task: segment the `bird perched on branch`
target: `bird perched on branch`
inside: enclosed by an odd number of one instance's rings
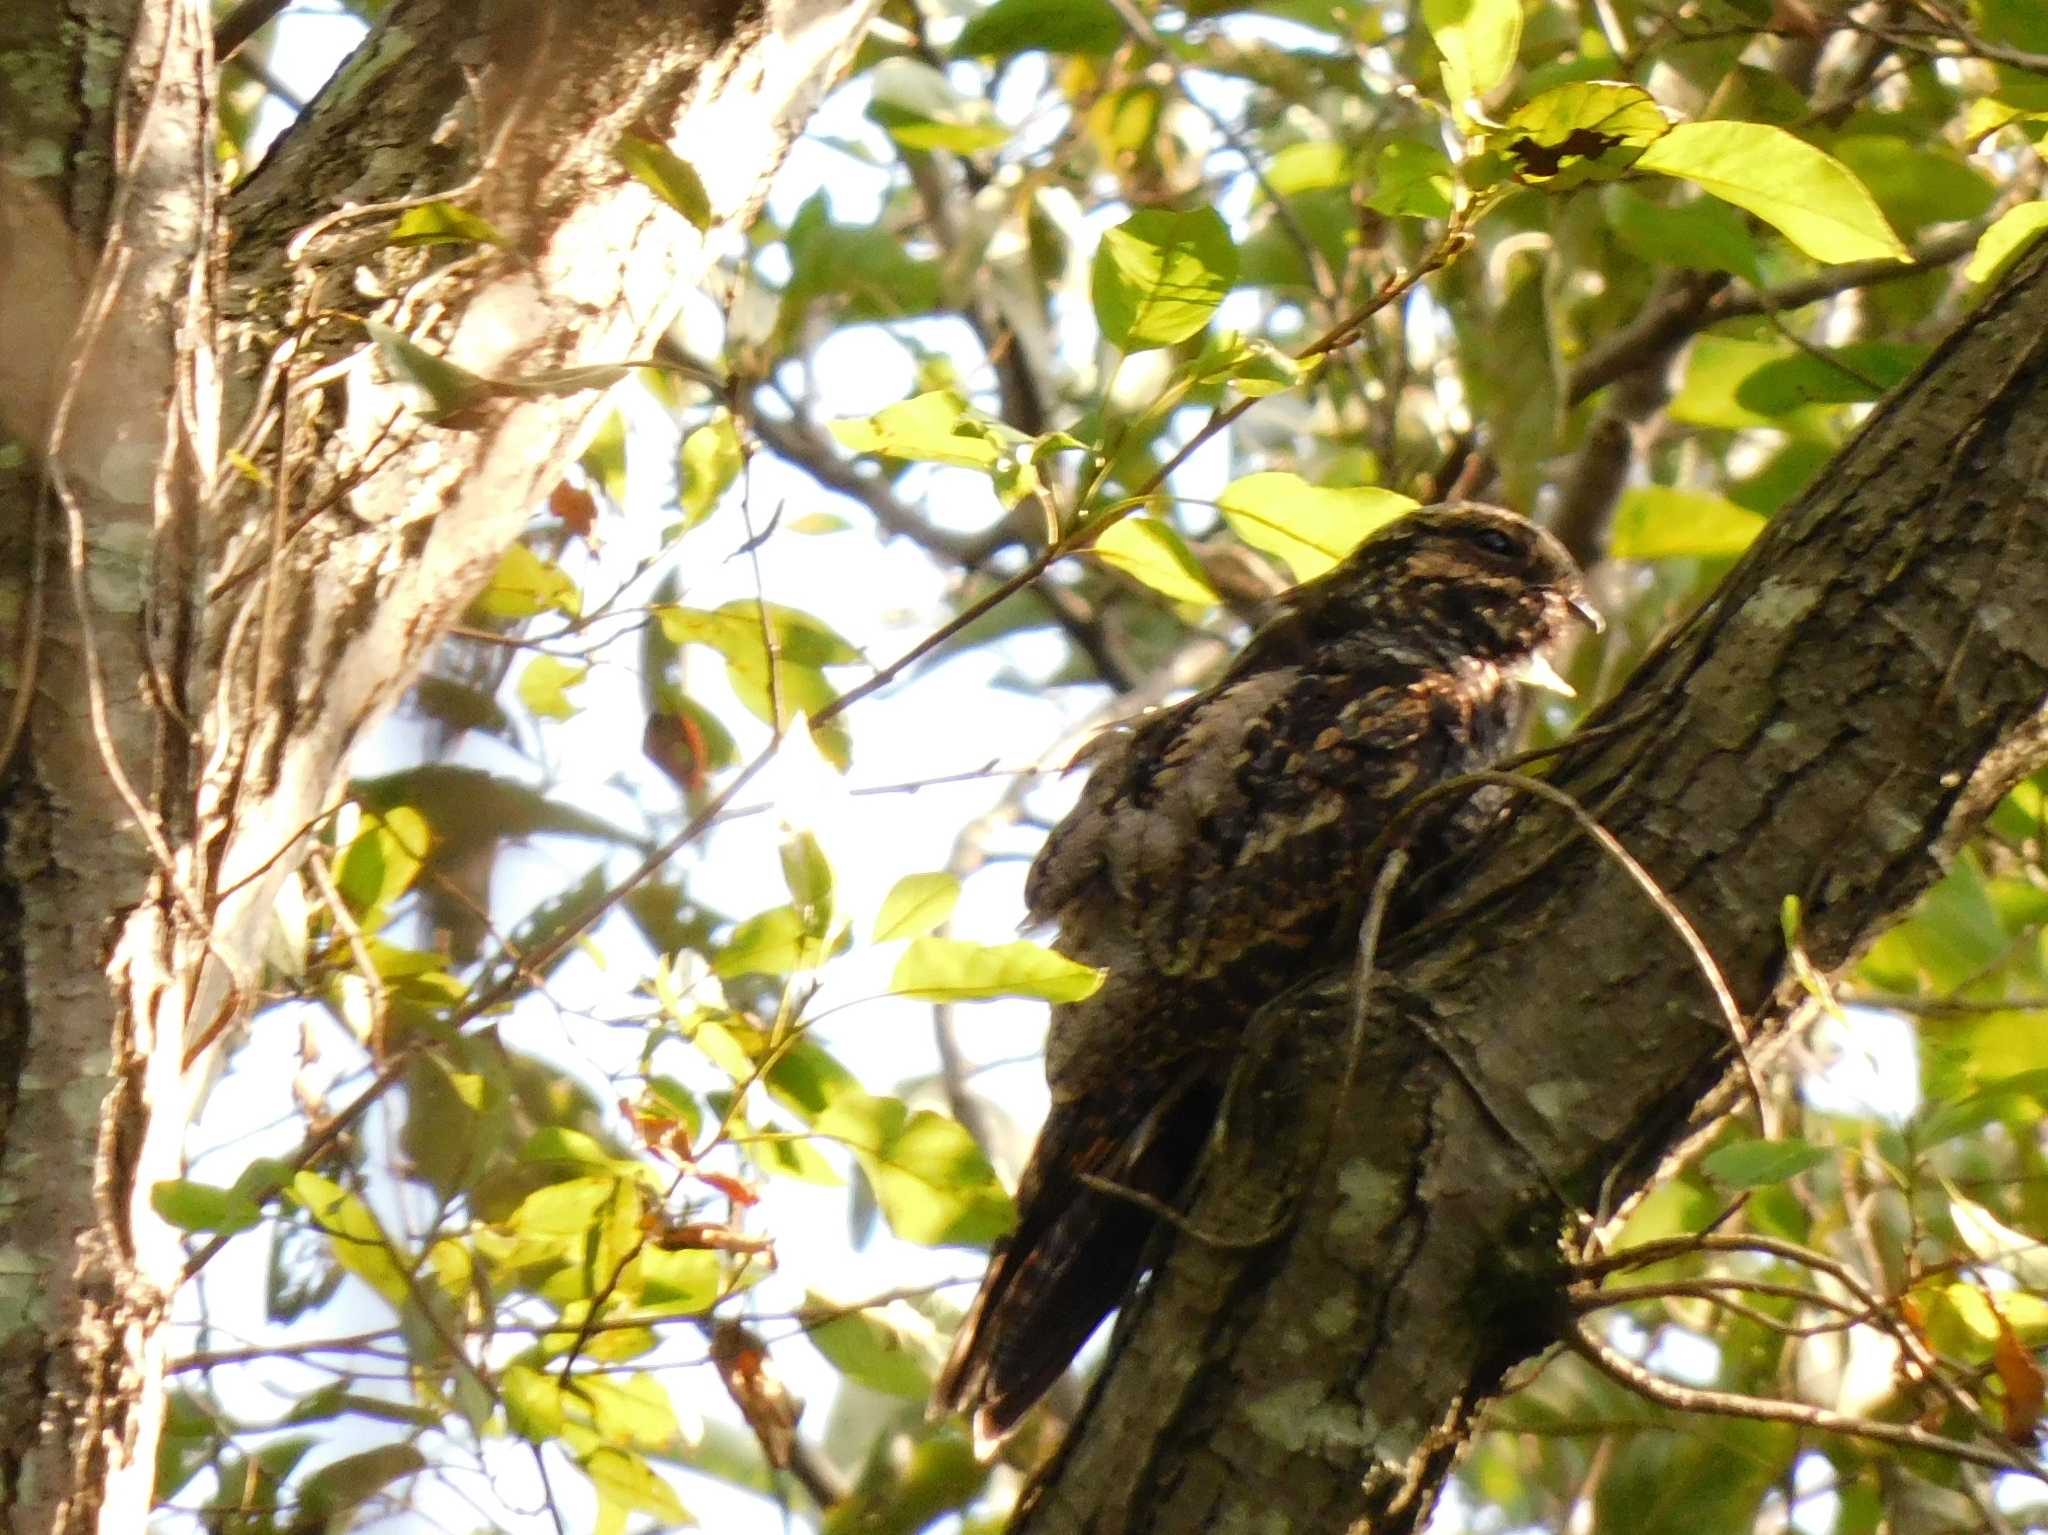
[[[978,1448],[1000,1440],[1059,1375],[1136,1278],[1155,1217],[1105,1184],[1177,1204],[1211,1130],[1236,1043],[1255,1008],[1293,980],[1346,954],[1374,872],[1366,860],[1398,806],[1425,788],[1499,760],[1512,740],[1520,681],[1565,688],[1548,657],[1575,618],[1599,627],[1579,569],[1555,537],[1501,508],[1461,502],[1416,510],[1377,532],[1331,571],[1288,592],[1225,673],[1200,694],[1106,734],[1081,754],[1091,774],[1076,808],[1052,831],[1025,884],[1031,917],[1058,923],[1057,950],[1108,972],[1093,996],[1054,1008],[1045,1062],[1053,1104],[1017,1191],[1018,1226],[994,1256],[935,1390],[935,1408],[971,1412]],[[1450,809],[1409,829],[1410,856],[1425,866],[1474,830],[1470,809]]]

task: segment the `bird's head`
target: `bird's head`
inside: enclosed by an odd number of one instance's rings
[[[1574,624],[1602,627],[1580,569],[1558,538],[1515,513],[1482,503],[1463,501],[1424,507],[1398,518],[1369,537],[1333,569],[1287,595],[1281,605],[1300,639],[1344,648],[1346,639],[1366,649],[1417,648],[1430,652],[1413,658],[1428,665],[1468,658],[1497,665],[1510,676],[1562,687],[1544,657]]]

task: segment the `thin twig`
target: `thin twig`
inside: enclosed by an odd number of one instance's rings
[[[1937,1435],[1909,1424],[1884,1423],[1798,1402],[1757,1398],[1668,1382],[1610,1348],[1580,1323],[1565,1333],[1565,1345],[1600,1373],[1656,1403],[1680,1411],[1780,1423],[1878,1441],[1937,1454],[2003,1472],[2012,1472],[2048,1482],[2048,1474],[2012,1449],[1992,1450]]]

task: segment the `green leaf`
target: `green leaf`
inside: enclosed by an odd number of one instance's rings
[[[839,419],[828,424],[833,436],[850,451],[912,461],[937,462],[991,473],[1006,455],[1012,457],[1029,439],[979,415],[958,391],[946,389],[927,392],[890,406],[866,418]]]
[[[922,1403],[930,1397],[936,1361],[931,1353],[931,1326],[908,1327],[897,1318],[909,1309],[898,1305],[884,1310],[844,1310],[811,1293],[800,1315],[808,1338],[831,1363],[849,1377],[880,1393]]]
[[[813,924],[815,930],[823,932],[830,924],[834,887],[833,872],[822,846],[810,831],[795,831],[780,847],[780,857],[786,885],[794,904]]]
[[[1176,343],[1200,332],[1236,280],[1239,257],[1223,219],[1212,209],[1205,207],[1186,212],[1152,209],[1141,211],[1104,235],[1093,264],[1091,289],[1096,314],[1106,340],[1129,353]]]
[[[2037,200],[2016,205],[2000,216],[1980,238],[1965,271],[1966,278],[1973,283],[1986,283],[2002,273],[2009,264],[2048,228],[2048,200]]]
[[[1825,1149],[1797,1139],[1771,1141],[1751,1140],[1733,1142],[1717,1148],[1702,1160],[1702,1169],[1723,1184],[1738,1188],[1752,1188],[1785,1182],[1825,1162],[1831,1154]]]
[[[1783,341],[1704,335],[1693,344],[1680,390],[1668,409],[1672,419],[1685,424],[1735,430],[1760,427],[1776,429],[1801,439],[1832,444],[1836,435],[1830,428],[1830,413],[1823,408],[1809,408],[1768,416],[1739,403],[1740,387],[1756,372],[1794,351]]]
[[[600,1533],[608,1515],[619,1519],[623,1530],[623,1515],[640,1511],[654,1516],[658,1524],[673,1525],[695,1523],[673,1488],[638,1454],[604,1445],[591,1451],[578,1462],[598,1493]]]
[[[836,1100],[817,1120],[816,1131],[847,1144],[873,1184],[882,1213],[896,1236],[921,1245],[979,1245],[991,1241],[1014,1225],[1014,1208],[981,1150],[958,1122],[930,1111],[911,1112],[897,1099],[850,1092]]]
[[[491,223],[479,215],[443,201],[437,201],[406,210],[393,231],[388,243],[399,246],[421,246],[454,243],[473,243],[504,247],[507,242]]]
[[[826,944],[812,921],[795,907],[786,905],[767,910],[741,922],[726,945],[713,956],[713,972],[724,979],[751,974],[781,976],[816,967],[825,957]]]
[[[910,874],[896,882],[884,899],[877,916],[872,942],[879,943],[918,937],[935,930],[949,919],[957,903],[961,889],[958,877],[948,872]]]
[[[1894,227],[1913,233],[1931,224],[1973,220],[1985,214],[1997,199],[1998,189],[1954,150],[1938,140],[1928,144],[1892,132],[1847,135],[1833,142],[1831,152],[1866,185]]]
[[[1650,94],[1636,86],[1620,82],[1593,81],[1571,83],[1542,93],[1510,114],[1503,128],[1489,136],[1489,143],[1504,157],[1518,181],[1562,191],[1590,180],[1617,178],[1634,166],[1647,148],[1669,131],[1669,120]]]
[[[1410,497],[1372,487],[1334,488],[1319,487],[1288,471],[1267,471],[1243,477],[1226,488],[1217,501],[1227,524],[1247,543],[1284,561],[1298,580],[1308,580],[1332,567],[1369,535],[1417,505]]]
[[[1125,38],[1124,24],[1106,0],[998,0],[970,18],[952,48],[956,56],[1007,58],[1026,51],[1043,50],[1059,53],[1107,54]]]
[[[1635,168],[1682,179],[1765,220],[1816,261],[1835,263],[1874,259],[1910,259],[1870,193],[1846,166],[1780,127],[1750,122],[1717,121],[1677,124],[1643,153]]]
[[[799,610],[740,598],[711,611],[664,605],[653,609],[665,635],[673,644],[704,644],[718,651],[726,662],[728,680],[742,703],[758,718],[788,729],[799,712],[813,717],[839,696],[820,668],[857,661],[860,654],[819,618]],[[820,752],[843,770],[850,753],[850,738],[837,722],[815,728],[813,737]],[[773,633],[775,649],[771,682],[771,662],[764,631]]]
[[[290,1197],[328,1235],[337,1263],[363,1280],[393,1307],[403,1312],[411,1295],[407,1275],[409,1267],[394,1251],[379,1221],[363,1201],[326,1177],[308,1170],[296,1173],[287,1187]]]
[[[1103,971],[1074,962],[1038,944],[1020,941],[994,947],[952,938],[921,937],[912,942],[896,966],[890,994],[935,1001],[958,1001],[1012,997],[1034,997],[1054,1002],[1073,1002],[1092,994],[1102,983]]]
[[[295,1484],[298,1503],[307,1528],[342,1528],[341,1517],[383,1491],[392,1484],[427,1469],[426,1457],[414,1444],[402,1442],[373,1447],[322,1466]]]
[[[263,1216],[259,1202],[237,1189],[224,1188],[188,1180],[164,1180],[151,1187],[151,1206],[161,1219],[180,1230],[230,1234],[248,1229],[258,1224]]]
[[[1522,32],[1522,0],[1423,0],[1420,12],[1441,53],[1444,87],[1453,110],[1463,116],[1471,99],[1488,94],[1504,80],[1515,65]]]
[[[1386,144],[1380,151],[1375,163],[1371,189],[1364,200],[1370,208],[1392,217],[1447,218],[1454,209],[1455,175],[1448,157],[1438,145],[1403,139]]]
[[[1263,338],[1227,330],[1212,337],[1190,372],[1195,381],[1222,377],[1241,393],[1259,399],[1297,386],[1310,371],[1304,365]]]
[[[488,619],[522,619],[553,609],[572,617],[580,615],[581,594],[573,579],[553,562],[548,561],[522,543],[513,543],[506,549],[487,587],[472,604],[472,611]]]
[[[1721,497],[1658,486],[1642,486],[1626,492],[1617,510],[1607,553],[1615,559],[1725,558],[1743,552],[1761,529],[1766,519]]]
[[[729,412],[721,410],[709,423],[691,432],[682,443],[679,464],[679,504],[685,530],[695,527],[707,519],[738,476],[743,461],[735,427]]]
[[[431,352],[396,331],[376,321],[363,322],[393,379],[418,391],[420,416],[434,424],[450,424],[497,392],[490,381]]]
[[[1632,253],[1654,263],[1699,271],[1726,272],[1754,280],[1758,277],[1758,257],[1755,239],[1745,218],[1729,204],[1704,196],[1681,202],[1655,202],[1626,186],[1616,186],[1606,189],[1605,200],[1612,228]]]
[[[661,199],[679,212],[699,231],[707,231],[713,221],[713,212],[706,189],[694,167],[677,156],[663,144],[635,135],[628,135],[620,140],[615,151],[619,160],[633,176],[651,188]]]
[[[873,95],[866,114],[905,148],[970,154],[1002,146],[1011,136],[986,99],[961,92],[939,70],[921,60],[899,56],[884,60],[868,73]]]
[[[1154,519],[1129,514],[1107,528],[1087,547],[1096,558],[1174,601],[1208,607],[1220,600],[1187,546],[1172,528]]]
[[[589,666],[571,664],[550,654],[534,657],[522,673],[517,688],[518,696],[529,711],[537,717],[565,720],[573,717],[580,708],[567,697],[567,691],[580,685],[588,676]]]
[[[411,885],[431,849],[432,835],[422,812],[408,805],[397,805],[382,815],[365,811],[358,831],[338,860],[335,870],[335,885],[358,918],[386,911]]]
[[[1736,398],[1739,404],[1765,415],[1783,414],[1809,405],[1851,403],[1873,400],[1908,376],[1928,354],[1927,346],[1887,341],[1867,341],[1832,349],[1816,349],[1778,357],[1756,369],[1737,387]]]

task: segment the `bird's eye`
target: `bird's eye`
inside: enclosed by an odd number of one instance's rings
[[[1473,542],[1484,551],[1500,557],[1511,557],[1519,553],[1519,547],[1510,535],[1499,529],[1487,528],[1479,531],[1473,535]]]

